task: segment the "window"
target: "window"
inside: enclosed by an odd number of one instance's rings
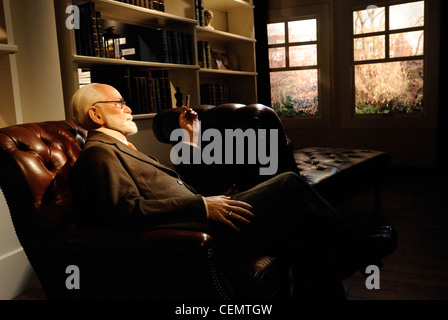
[[[424,53],[425,1],[415,1],[379,7],[375,6],[370,6],[363,10],[353,10],[353,46],[355,114],[389,114],[422,113],[424,109]]]
[[[271,23],[267,24],[270,74],[272,107],[281,116],[292,116],[303,115],[316,116],[320,114],[319,105],[319,72],[317,19],[313,18],[310,19],[301,19]]]

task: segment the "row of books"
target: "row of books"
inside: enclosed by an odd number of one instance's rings
[[[197,42],[198,52],[198,62],[200,67],[203,68],[211,69],[212,67],[212,61],[210,43],[206,41],[199,41]]]
[[[105,46],[101,21],[101,13],[95,10],[95,4],[91,2],[79,5],[80,17],[80,28],[75,30],[77,54],[87,56],[106,57]]]
[[[113,30],[114,35],[118,38],[120,43],[119,48],[120,52],[119,56],[123,59],[142,61],[168,63],[193,65],[194,61],[192,46],[192,35],[185,33],[176,31],[143,27],[105,19],[101,19],[101,13],[95,10],[95,4],[91,2],[79,6],[80,10],[81,28],[75,30],[77,53],[78,55],[99,57],[109,57],[106,51],[106,42],[111,35],[104,30]]]
[[[194,59],[192,47],[192,35],[186,33],[170,30],[149,28],[133,25],[126,24],[114,21],[106,20],[103,27],[114,25],[116,32],[126,39],[121,46],[123,59],[142,61],[179,64],[194,65]]]
[[[205,8],[204,10],[204,5],[203,0],[195,0],[195,19],[198,21],[198,25],[201,26],[205,26],[204,14]]]
[[[205,104],[216,105],[224,104],[229,102],[229,92],[227,84],[200,84],[201,100],[201,104]]]
[[[122,95],[127,104],[132,110],[134,114],[140,114],[157,113],[164,109],[173,108],[172,87],[167,70],[152,70],[148,71],[136,70],[126,67],[97,66],[91,69],[91,82],[102,83],[108,84],[116,88]]]
[[[138,6],[149,9],[153,9],[159,11],[165,11],[165,0],[114,0],[116,1],[130,4]]]
[[[91,76],[90,69],[86,69],[78,68],[78,78],[80,87],[91,83]]]

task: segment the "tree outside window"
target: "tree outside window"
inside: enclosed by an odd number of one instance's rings
[[[317,19],[304,19],[299,20],[271,23],[267,25],[268,35],[269,56],[272,106],[277,113],[282,116],[291,116],[304,115],[315,116],[319,114],[319,77],[318,72],[319,66],[318,62]]]
[[[425,5],[424,0],[380,7],[370,6],[363,10],[353,11],[353,51],[355,98],[355,114],[383,114],[406,113],[422,113],[424,103],[423,95],[424,87],[424,27]]]

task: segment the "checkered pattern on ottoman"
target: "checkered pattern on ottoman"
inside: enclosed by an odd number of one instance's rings
[[[295,150],[293,153],[297,167],[302,177],[325,198],[332,203],[339,203],[369,188],[375,188],[379,193],[382,179],[385,175],[390,162],[390,154],[380,151],[360,149],[335,148],[327,147],[310,147],[305,149]]]

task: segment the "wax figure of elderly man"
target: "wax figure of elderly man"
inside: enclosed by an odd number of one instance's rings
[[[395,238],[388,232],[379,236],[363,235],[352,226],[317,194],[296,173],[283,173],[248,190],[231,196],[220,195],[204,197],[196,193],[193,188],[182,182],[175,171],[161,164],[154,158],[137,151],[127,140],[127,136],[135,134],[138,130],[132,116],[130,107],[126,105],[120,93],[113,87],[102,84],[93,84],[82,87],[74,94],[72,102],[73,119],[79,125],[88,129],[88,139],[71,173],[71,184],[78,228],[101,227],[117,230],[146,230],[165,227],[195,230],[211,233],[221,249],[220,255],[233,261],[260,254],[288,255],[302,273],[304,265],[311,270],[319,270],[320,275],[341,279],[352,274],[357,270],[364,271],[366,266],[381,263],[381,259],[395,249]],[[192,110],[192,117],[186,117],[188,107],[183,107],[179,120],[180,126],[189,133],[190,142],[194,143],[193,129],[197,122],[197,114]],[[304,278],[303,274],[295,278]]]

